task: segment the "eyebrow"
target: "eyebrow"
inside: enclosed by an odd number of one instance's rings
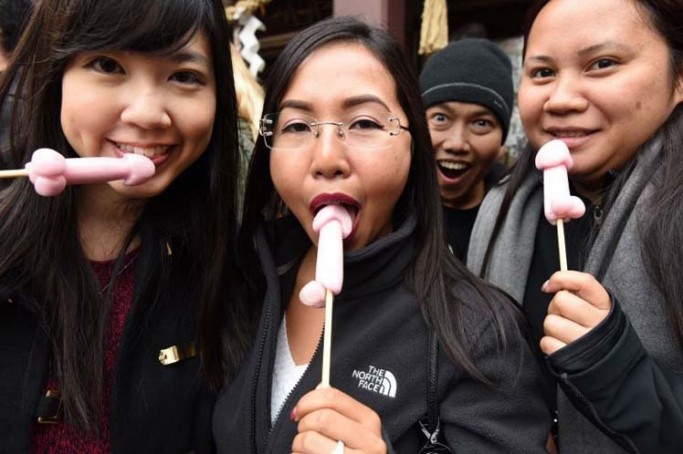
[[[467,116],[479,116],[486,115],[495,116],[491,110],[484,106],[474,103],[464,103],[464,102],[460,104],[472,104],[471,110],[468,111],[464,114]],[[442,103],[429,107],[425,112],[434,112],[435,109],[438,112],[444,111],[448,111],[450,113],[457,113],[455,109],[447,105],[447,103]]]
[[[620,50],[629,50],[629,47],[615,41],[607,41],[607,42],[596,44],[580,50],[578,53],[580,56],[584,56],[606,48],[616,48]]]
[[[554,59],[548,56],[544,55],[533,55],[535,56],[530,56],[524,59],[524,64],[528,61],[532,61],[546,63],[550,63],[554,61]]]
[[[630,48],[618,42],[614,41],[606,41],[606,42],[593,45],[589,46],[578,51],[578,55],[581,57],[606,49],[615,48],[624,51],[630,50]],[[537,61],[547,63],[552,62],[556,59],[546,55],[534,55],[528,57],[528,61],[529,60]]]
[[[342,103],[342,108],[346,109],[367,103],[376,103],[382,105],[387,111],[391,111],[385,102],[384,102],[378,97],[374,95],[361,95],[345,99]],[[280,105],[280,110],[287,108],[291,108],[308,111],[313,111],[313,104],[308,102],[297,100],[285,100]]]
[[[474,109],[468,113],[471,115],[474,116],[489,116],[496,117],[496,115],[489,109],[483,106],[480,108]]]
[[[176,53],[175,53],[170,56],[171,61],[178,64],[187,63],[197,63],[205,65],[210,68],[212,66],[209,58],[201,53],[189,50],[182,50]]]
[[[354,97],[348,98],[343,102],[342,106],[345,108],[355,107],[356,106],[367,103],[375,103],[379,104],[384,107],[388,111],[390,111],[389,107],[378,97],[374,95],[362,95]]]

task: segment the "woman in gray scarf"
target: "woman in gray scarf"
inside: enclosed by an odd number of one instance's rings
[[[679,247],[683,242],[683,158],[683,36],[680,32],[681,4],[673,0],[596,0],[589,2],[542,0],[533,6],[525,38],[524,67],[519,94],[519,110],[529,143],[506,183],[492,190],[482,205],[472,235],[467,265],[506,291],[522,304],[552,373],[562,389],[552,396],[558,408],[559,443],[562,453],[680,452],[683,441],[683,266]],[[567,256],[571,271],[559,272],[556,232],[543,217],[543,183],[533,164],[536,150],[551,139],[561,139],[570,150],[575,164],[569,172],[571,190],[589,206],[586,216],[567,225]]]

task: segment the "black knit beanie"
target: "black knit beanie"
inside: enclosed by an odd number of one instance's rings
[[[486,107],[496,116],[502,125],[503,133],[502,142],[504,143],[508,133],[512,111],[514,94],[511,61],[504,51],[491,41],[484,39],[465,38],[451,43],[428,59],[419,77],[421,95],[425,108],[438,104],[452,101],[478,104]]]

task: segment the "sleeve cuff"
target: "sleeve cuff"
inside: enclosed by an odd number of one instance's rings
[[[595,330],[547,358],[552,373],[558,377],[564,376],[589,399],[603,394],[606,389],[613,389],[618,386],[641,359],[646,354],[642,343],[626,317],[615,302],[611,313]],[[604,339],[597,339],[599,327],[605,330]],[[583,342],[584,338],[588,338],[590,333],[593,340],[587,339]]]
[[[547,361],[553,371],[574,374],[589,369],[610,353],[624,332],[628,322],[626,317],[623,313],[617,300],[611,294],[612,306],[609,314],[593,329],[575,341],[547,357]]]

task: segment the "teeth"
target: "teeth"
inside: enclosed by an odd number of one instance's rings
[[[585,132],[555,132],[553,135],[560,138],[570,138],[583,137],[589,134]]]
[[[463,170],[467,168],[468,166],[467,164],[459,162],[441,161],[439,161],[439,165],[444,168],[450,170]]]
[[[125,144],[117,143],[117,147],[126,152],[142,155],[149,158],[161,155],[167,152],[170,146],[159,146],[146,148],[142,147],[138,147]]]

